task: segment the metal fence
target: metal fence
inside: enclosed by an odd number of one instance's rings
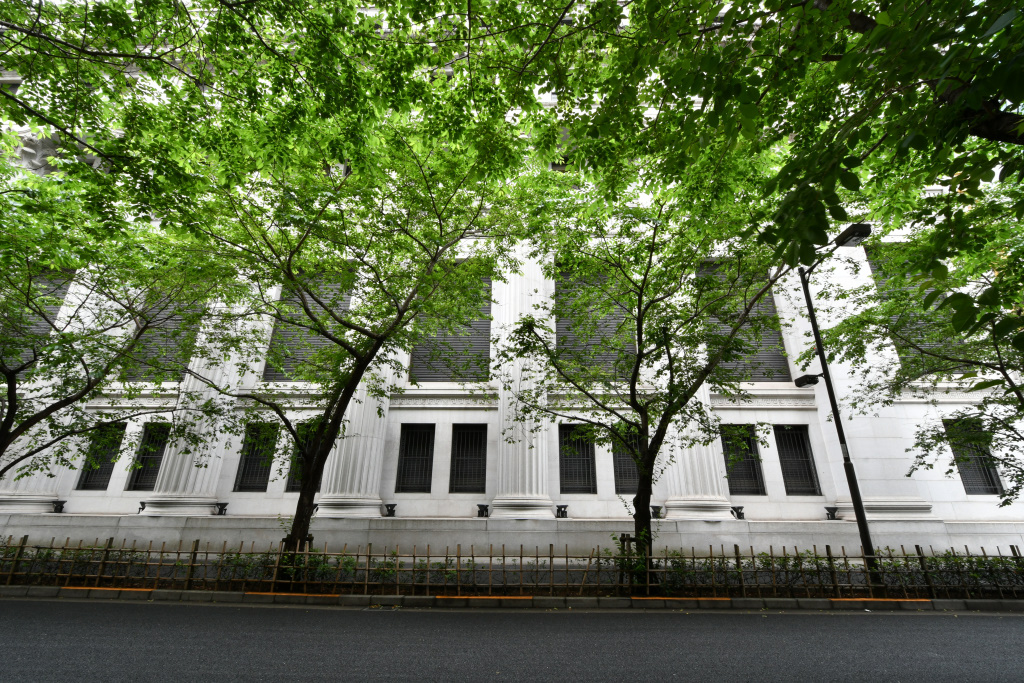
[[[462,547],[391,548],[370,546],[334,550],[307,545],[297,552],[277,543],[261,549],[252,544],[231,547],[194,541],[190,544],[115,544],[113,538],[93,544],[34,545],[12,538],[0,539],[0,584],[153,589],[175,589],[323,594],[462,596],[610,596],[883,598],[1024,598],[1024,560],[1017,546],[1009,546],[1009,554],[920,548],[877,551],[875,572],[868,572],[864,556],[825,546],[824,551],[787,548],[758,552],[738,548],[663,549],[646,562],[634,553],[629,543],[612,548],[595,548],[586,556],[548,548]]]

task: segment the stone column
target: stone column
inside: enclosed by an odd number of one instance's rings
[[[345,436],[337,442],[326,464],[319,499],[318,516],[325,518],[365,517],[380,517],[382,504],[380,489],[389,404],[389,398],[379,399],[368,395],[365,382],[359,388],[347,412]],[[393,371],[388,369],[384,378],[385,384],[393,384],[395,380]]]
[[[724,458],[719,444],[715,442],[707,446],[700,445],[678,450],[676,459],[665,471],[670,496],[666,501],[666,517],[670,519],[732,519],[731,506],[728,495]],[[708,387],[702,387],[694,399],[704,404],[706,410],[710,410],[710,397]]]
[[[7,474],[0,482],[0,513],[53,513],[53,502],[58,499],[58,488],[59,478],[55,476],[48,476],[53,472],[37,472],[20,479],[13,479],[18,474],[15,468]]]
[[[501,388],[499,398],[499,425],[502,432],[499,441],[496,496],[491,502],[492,509],[491,516],[498,518],[553,518],[553,503],[548,492],[548,470],[547,427],[536,430],[534,425],[517,421],[515,392]],[[533,306],[553,294],[552,286],[544,277],[539,263],[525,261],[520,275],[510,275],[508,283],[496,283],[494,289],[496,305],[493,309],[494,326],[499,334],[505,333],[523,315],[535,312]]]
[[[58,492],[61,478],[69,473],[69,469],[50,467],[45,470],[17,479],[18,471],[17,466],[0,479],[0,512],[21,513],[53,513],[53,501],[58,500]],[[59,313],[60,324],[68,324],[73,329],[90,325],[95,314],[96,298],[90,299],[91,289],[77,281],[72,281],[67,291],[62,309]],[[46,164],[46,151],[54,149],[52,141],[45,139],[41,141],[31,137],[22,137],[26,145],[21,151],[23,160],[30,169],[40,172]],[[39,149],[38,164],[33,166],[25,155]],[[69,310],[78,309],[75,319],[70,319]],[[31,393],[32,386],[20,388]],[[26,465],[32,460],[26,460],[20,465]],[[82,443],[88,443],[87,435]],[[50,457],[45,453],[41,457]]]
[[[216,453],[210,453],[204,465],[198,462],[194,453],[185,444],[167,443],[153,491],[144,501],[146,505],[142,514],[153,516],[170,516],[211,515],[218,500],[217,484],[224,459]],[[217,386],[234,388],[238,386],[241,379],[236,371],[234,359],[226,360],[194,360],[191,367],[194,372]],[[218,393],[189,373],[181,383],[179,400],[201,402],[207,399],[216,399]],[[212,430],[213,425],[201,424],[199,428]]]

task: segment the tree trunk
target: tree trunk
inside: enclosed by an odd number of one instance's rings
[[[648,557],[653,546],[653,534],[651,511],[650,507],[652,491],[652,483],[649,476],[641,475],[637,493],[633,500],[634,506],[634,534],[637,546],[636,550],[638,554]]]
[[[328,434],[319,439],[313,439],[309,447],[317,449],[312,453],[303,453],[300,466],[301,479],[300,491],[295,513],[290,531],[285,539],[286,547],[298,551],[308,539],[311,522],[314,511],[314,500],[318,490],[324,468],[337,436]]]
[[[307,541],[314,509],[314,499],[317,492],[319,477],[315,476],[315,468],[303,465],[300,491],[295,513],[289,533],[285,539],[286,549],[297,551],[301,550],[302,544]]]

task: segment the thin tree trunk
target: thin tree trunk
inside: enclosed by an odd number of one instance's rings
[[[633,500],[634,506],[634,534],[637,545],[637,552],[646,556],[650,556],[650,550],[653,546],[651,509],[650,508],[652,485],[648,477],[641,476],[637,493]]]
[[[301,469],[302,477],[300,491],[292,526],[285,539],[286,549],[300,551],[302,543],[308,539],[314,508],[314,500],[318,487],[319,477],[315,476],[315,467],[304,465]]]

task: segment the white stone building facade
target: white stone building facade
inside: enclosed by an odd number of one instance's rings
[[[539,432],[508,441],[502,431],[514,426],[510,397],[494,382],[469,387],[453,382],[410,382],[408,376],[395,379],[408,385],[383,405],[364,397],[350,409],[348,435],[336,444],[322,479],[313,531],[317,545],[382,546],[568,547],[573,552],[611,544],[611,536],[633,528],[611,450],[596,446],[583,486],[567,486],[558,425],[545,425]],[[760,449],[759,471],[745,488],[728,479],[722,442],[677,453],[655,485],[654,503],[663,509],[654,545],[673,548],[790,547],[859,547],[841,453],[824,385],[798,389],[791,381],[751,382],[749,403],[736,404],[707,391],[701,398],[727,424],[764,423],[775,426]],[[243,471],[243,448],[238,437],[198,468],[184,451],[168,445],[146,481],[133,468],[144,422],[127,423],[121,457],[99,476],[64,467],[18,480],[0,480],[0,535],[28,535],[33,542],[115,538],[141,542],[205,541],[230,544],[278,542],[297,498],[280,466]],[[937,405],[910,397],[869,416],[844,412],[844,423],[874,539],[877,546],[967,547],[994,552],[1024,543],[1024,503],[998,507],[999,497],[938,467],[908,476],[915,427],[971,400],[970,394],[940,394]],[[552,296],[554,285],[535,263],[492,288],[491,331],[495,334],[532,309],[536,297]],[[806,373],[792,362],[809,344],[809,327],[798,280],[791,278],[774,291],[791,378]],[[853,285],[870,278],[868,267],[850,268],[848,261],[865,261],[863,249],[849,249],[835,270],[819,269],[814,278],[843,278]],[[846,367],[831,367],[840,401],[857,387]],[[793,437],[811,473],[793,481]],[[176,387],[166,384],[148,401],[172,400]],[[826,519],[828,507],[838,508],[838,520]],[[820,310],[821,324],[829,325],[829,311]],[[478,516],[485,505],[490,516]]]

